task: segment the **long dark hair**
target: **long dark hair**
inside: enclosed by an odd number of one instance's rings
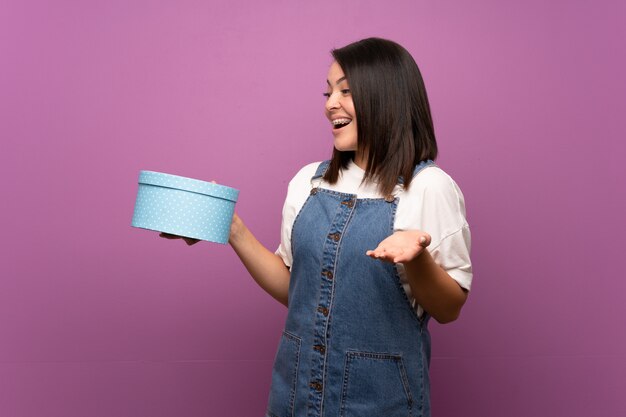
[[[399,176],[403,177],[405,187],[409,188],[414,167],[420,162],[428,159],[435,160],[437,155],[437,147],[427,94],[420,71],[415,61],[407,50],[393,41],[377,38],[368,38],[331,51],[332,55],[343,71],[348,81],[356,113],[358,137],[357,144],[359,152],[365,151],[367,155],[367,164],[364,181],[374,181],[378,183],[379,191],[385,196],[391,195]],[[341,169],[346,168],[349,162],[354,156],[354,152],[334,149],[330,165],[324,177],[329,183],[336,183]]]

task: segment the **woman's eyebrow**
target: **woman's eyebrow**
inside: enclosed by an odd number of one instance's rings
[[[336,81],[336,85],[337,85],[343,81],[346,80],[346,76],[344,76],[340,78]],[[330,86],[331,84],[329,80],[326,80],[328,85]]]

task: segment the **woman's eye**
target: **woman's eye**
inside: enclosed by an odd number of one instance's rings
[[[341,92],[343,95],[347,95],[350,94],[350,89],[342,89]]]
[[[329,98],[331,94],[329,92],[325,92],[324,94],[323,92],[323,96],[326,96],[324,97]]]

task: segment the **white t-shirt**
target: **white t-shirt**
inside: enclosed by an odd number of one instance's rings
[[[397,185],[394,194],[399,198],[394,224],[394,231],[403,230],[420,230],[431,234],[431,243],[427,248],[435,261],[439,265],[466,290],[470,289],[472,278],[472,268],[470,258],[470,232],[466,217],[464,198],[458,186],[450,176],[437,166],[423,168],[412,181],[408,191]],[[286,266],[291,267],[292,263],[291,242],[291,233],[294,220],[307,199],[312,187],[311,180],[321,162],[316,162],[303,167],[290,182],[282,214],[281,242],[276,252],[283,260]],[[361,183],[365,172],[352,161],[349,166],[340,172],[338,181],[333,185],[319,179],[315,181],[322,188],[355,195],[359,198],[382,198],[375,183]],[[397,264],[399,275],[406,294],[420,317],[423,311],[415,302],[402,264]]]

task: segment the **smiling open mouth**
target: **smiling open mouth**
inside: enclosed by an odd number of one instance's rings
[[[352,120],[350,119],[336,119],[331,122],[333,125],[333,129],[339,129],[346,126],[351,123]]]

